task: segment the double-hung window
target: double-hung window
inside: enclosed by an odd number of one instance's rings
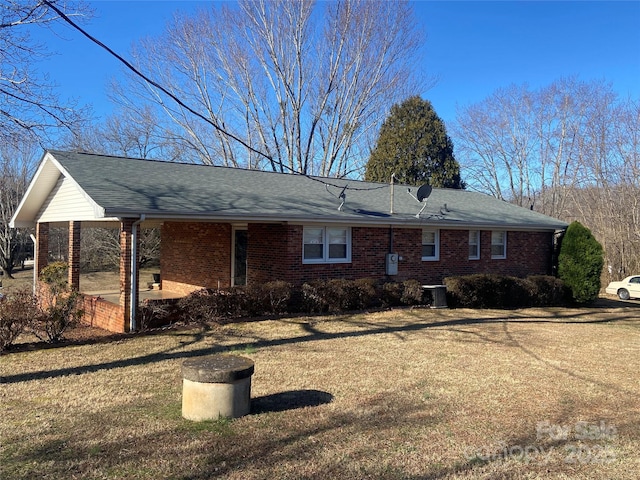
[[[347,263],[351,261],[351,229],[348,227],[339,227],[305,226],[303,230],[303,263]]]
[[[506,246],[507,236],[505,231],[491,231],[491,259],[506,259]]]
[[[439,260],[439,229],[423,228],[422,233],[422,260]]]
[[[480,230],[469,230],[469,260],[475,260],[480,259]]]

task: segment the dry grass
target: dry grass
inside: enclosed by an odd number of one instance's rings
[[[160,479],[366,478],[379,479],[469,478],[636,478],[640,467],[640,308],[631,304],[625,307],[499,311],[413,309],[368,314],[259,321],[216,328],[167,331],[145,336],[123,336],[106,343],[17,352],[1,356],[0,479],[32,479],[111,478]],[[256,364],[252,392],[252,414],[239,419],[196,423],[181,419],[181,363],[186,357],[233,351],[252,358]]]

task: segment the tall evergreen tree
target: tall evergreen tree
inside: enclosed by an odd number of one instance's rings
[[[428,183],[436,187],[461,188],[465,187],[460,175],[460,167],[453,154],[453,144],[447,133],[443,122],[435,112],[430,102],[414,95],[401,103],[393,106],[390,113],[381,128],[377,142],[366,166],[365,180],[370,181],[388,182],[393,173],[399,182],[414,185]]]
[[[581,304],[591,303],[598,298],[601,282],[601,275],[603,264],[603,250],[601,244],[595,239],[590,230],[577,221],[573,221],[569,226],[562,240],[558,260],[558,276],[570,289],[575,302]]]

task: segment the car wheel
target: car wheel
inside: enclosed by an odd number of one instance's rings
[[[627,289],[619,289],[617,293],[620,299],[624,300],[628,300],[630,299],[630,295]]]

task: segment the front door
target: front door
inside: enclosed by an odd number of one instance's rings
[[[237,286],[246,285],[247,279],[247,247],[248,233],[246,229],[234,229],[233,247],[232,274],[232,285]]]

